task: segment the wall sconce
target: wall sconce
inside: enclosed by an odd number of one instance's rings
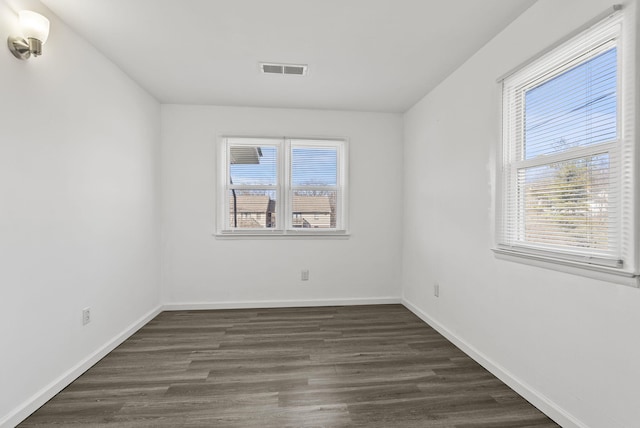
[[[47,40],[49,33],[50,22],[47,18],[35,12],[24,10],[19,12],[19,24],[22,32],[22,36],[9,36],[7,41],[9,49],[15,57],[22,60],[26,60],[32,55],[36,57],[42,54],[42,46]]]

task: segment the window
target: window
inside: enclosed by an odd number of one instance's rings
[[[325,140],[268,138],[225,137],[221,148],[222,172],[220,193],[218,230],[222,234],[270,234],[346,234],[346,142],[342,140]]]
[[[498,251],[608,271],[619,271],[631,276],[636,272],[634,245],[634,166],[633,62],[632,50],[623,44],[623,12],[614,14],[505,78],[503,82],[503,142],[501,176],[502,197],[500,201],[497,230]]]

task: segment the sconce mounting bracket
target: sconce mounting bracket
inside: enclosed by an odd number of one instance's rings
[[[27,41],[21,37],[17,36],[11,36],[7,38],[7,42],[9,49],[15,57],[19,59],[24,60],[28,59],[31,55],[30,49],[29,45]]]

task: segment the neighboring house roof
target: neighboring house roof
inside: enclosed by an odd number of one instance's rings
[[[260,164],[259,159],[262,155],[260,147],[250,146],[232,146],[230,149],[230,164]]]
[[[292,211],[295,213],[325,213],[330,214],[331,212],[330,196],[316,196],[294,195],[293,200],[293,207]]]
[[[249,213],[260,213],[275,212],[275,201],[271,200],[268,195],[256,195],[238,194],[236,198],[237,208],[238,213],[246,212]],[[234,199],[232,195],[230,197],[230,208],[233,212],[233,207]]]
[[[236,195],[237,213],[260,213],[275,212],[275,201],[271,200],[268,195],[249,195],[240,193]],[[316,196],[294,195],[293,202],[293,213],[310,213],[331,214],[330,196]],[[230,197],[230,209],[233,210],[233,204],[234,200],[232,194]]]

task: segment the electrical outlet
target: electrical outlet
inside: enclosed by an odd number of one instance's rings
[[[91,322],[91,310],[88,306],[87,308],[84,308],[82,312],[82,324],[85,325],[86,325]]]
[[[308,281],[309,279],[309,271],[308,269],[305,269],[301,270],[301,280],[304,281]]]
[[[434,295],[435,297],[439,297],[439,284],[440,283],[436,282],[434,284]]]

